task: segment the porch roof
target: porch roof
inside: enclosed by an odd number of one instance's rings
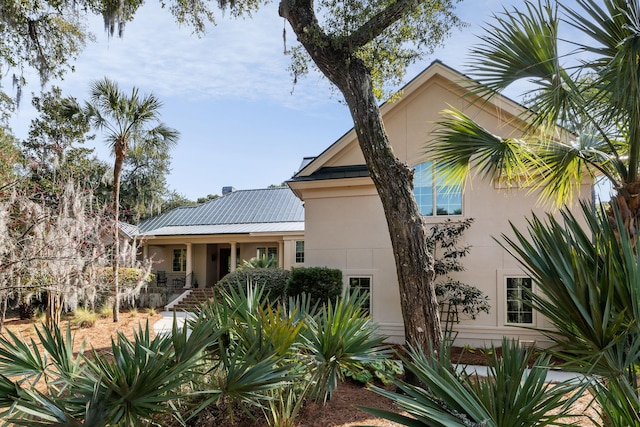
[[[263,223],[241,224],[228,224],[206,225],[184,226],[166,226],[143,233],[141,235],[163,236],[180,235],[201,235],[224,234],[240,234],[263,233],[286,232],[304,232],[304,222],[282,222],[280,223]]]
[[[200,205],[180,207],[144,221],[139,225],[140,235],[172,235],[195,234],[221,234],[290,231],[304,231],[304,209],[303,204],[288,187],[267,189],[253,190],[238,190]]]

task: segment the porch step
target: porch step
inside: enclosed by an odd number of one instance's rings
[[[188,289],[185,289],[182,295],[172,303],[166,306],[166,311],[185,312],[193,312],[204,303],[213,297],[214,293],[213,288],[192,288]]]

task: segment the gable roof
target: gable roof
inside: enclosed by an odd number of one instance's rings
[[[351,178],[368,176],[368,169],[366,175],[361,169],[367,165],[353,165],[358,171],[350,170],[343,176],[335,175],[335,166],[324,166],[334,157],[357,139],[354,128],[352,128],[343,135],[320,154],[314,157],[306,157],[300,168],[288,182],[310,181],[326,179],[335,178]],[[418,90],[427,82],[437,76],[441,77],[472,93],[472,88],[478,87],[479,83],[468,76],[448,66],[439,60],[435,60],[401,89],[402,96],[399,101],[391,102],[387,101],[381,104],[380,111],[383,117],[395,108],[402,104],[403,100],[409,97],[409,95]],[[516,117],[526,108],[517,102],[497,92],[492,98],[486,101],[492,104],[499,104],[501,110],[508,112]]]
[[[298,231],[304,230],[304,209],[303,204],[289,188],[272,188],[274,189],[239,190],[197,206],[186,206],[177,208],[163,214],[144,221],[139,225],[140,233],[144,235],[220,234],[261,232]]]

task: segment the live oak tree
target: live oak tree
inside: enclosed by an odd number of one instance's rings
[[[302,46],[318,68],[341,92],[350,111],[361,150],[383,206],[394,253],[400,293],[406,340],[425,349],[431,344],[437,349],[442,339],[437,303],[433,283],[433,258],[427,249],[426,240],[427,234],[413,194],[413,170],[398,160],[393,151],[380,113],[377,95],[383,82],[402,78],[407,65],[431,51],[459,21],[453,13],[452,1],[425,1],[409,0],[360,2],[356,1],[319,1],[316,6],[312,0],[280,0],[279,14],[288,21]]]
[[[95,198],[94,202],[102,205],[110,201],[109,193],[110,188],[108,176],[109,167],[107,163],[97,159],[93,149],[83,145],[94,136],[88,135],[91,126],[85,116],[66,117],[63,106],[75,102],[75,98],[63,97],[60,88],[54,87],[50,90],[32,98],[32,105],[39,114],[31,122],[27,139],[22,142],[21,147],[25,162],[26,179],[22,184],[28,186],[31,194],[49,204],[55,204],[63,191],[66,184],[71,181],[92,192]]]

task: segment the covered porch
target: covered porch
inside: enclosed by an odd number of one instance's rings
[[[196,287],[211,287],[227,274],[242,265],[243,261],[262,256],[275,257],[278,267],[286,269],[303,266],[304,254],[303,232],[291,232],[289,233],[267,234],[191,236],[148,236],[143,245],[143,256],[152,258],[154,262],[153,270],[158,286],[176,289]]]

